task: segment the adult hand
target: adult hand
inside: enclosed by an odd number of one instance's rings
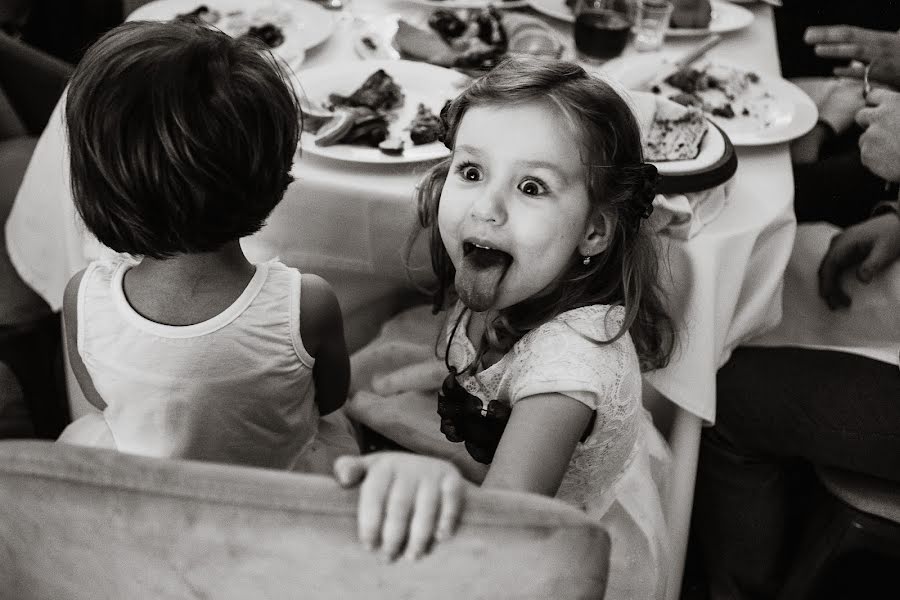
[[[857,279],[863,283],[868,283],[879,273],[900,257],[900,219],[897,214],[886,213],[850,227],[832,238],[829,248],[818,270],[819,288],[820,295],[831,309],[850,307],[851,298],[841,284],[841,276],[850,269],[855,268]]]
[[[874,173],[886,180],[893,182],[900,182],[900,93],[877,88],[869,93],[867,101],[868,106],[857,111],[856,122],[865,129],[859,140],[862,163]]]
[[[803,38],[807,44],[814,45],[816,55],[828,58],[843,59],[865,63],[837,67],[833,70],[835,75],[862,79],[864,72],[864,64],[871,64],[869,75],[870,80],[880,82],[894,87],[900,87],[900,34],[889,31],[880,31],[845,25],[808,27]]]
[[[382,452],[360,456],[342,456],[335,461],[334,469],[337,480],[344,487],[351,487],[361,482],[358,510],[358,532],[360,540],[367,549],[374,550],[380,546],[382,553],[391,561],[405,549],[406,559],[417,559],[426,553],[433,541],[441,541],[450,537],[456,528],[462,511],[466,489],[470,486],[449,462],[425,456],[399,452]]]
[[[677,28],[704,28],[708,26],[711,20],[711,9],[710,0],[673,0],[674,8],[671,18],[671,26]]]

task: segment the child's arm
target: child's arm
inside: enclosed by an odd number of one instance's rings
[[[482,485],[487,487],[525,491],[551,496],[555,495],[578,442],[590,421],[592,411],[587,405],[560,394],[547,393],[530,396],[515,403],[491,465]]]
[[[94,406],[100,410],[104,410],[107,405],[96,390],[89,374],[81,358],[77,346],[78,333],[77,311],[78,291],[85,271],[83,270],[74,275],[67,284],[64,294],[63,311],[63,317],[66,347],[70,365],[85,398]]]
[[[441,541],[451,536],[456,528],[463,506],[466,490],[472,485],[465,481],[453,465],[445,461],[427,456],[396,452],[381,452],[362,456],[343,456],[337,459],[334,467],[337,480],[345,488],[361,483],[358,507],[358,533],[360,540],[367,549],[374,550],[380,546],[382,553],[392,561],[403,550],[407,559],[417,559],[427,552],[433,540]]]
[[[335,295],[329,284],[319,276],[304,274],[301,280],[300,335],[307,352],[316,359],[313,371],[316,401],[321,416],[326,415],[341,407],[346,401],[350,378],[350,366],[348,353],[345,342],[341,311]]]

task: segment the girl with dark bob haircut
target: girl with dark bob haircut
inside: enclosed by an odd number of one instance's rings
[[[71,365],[84,395],[98,410],[70,424],[60,441],[109,447],[136,454],[330,473],[333,458],[359,451],[342,410],[349,384],[349,364],[340,309],[329,283],[274,261],[252,265],[243,253],[239,239],[258,230],[285,192],[301,128],[296,94],[272,54],[252,39],[236,39],[198,24],[131,22],[112,30],[88,50],[71,79],[66,108],[74,199],[86,226],[102,242],[121,255],[93,262],[70,280],[64,295],[65,332]]]

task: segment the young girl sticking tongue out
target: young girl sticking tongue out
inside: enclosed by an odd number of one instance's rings
[[[610,86],[571,63],[518,58],[509,59],[474,83],[451,103],[446,113],[451,158],[433,167],[418,191],[420,221],[430,236],[432,263],[439,280],[434,306],[448,310],[447,327],[438,347],[445,350],[449,374],[438,399],[443,433],[452,441],[463,442],[474,459],[491,464],[482,485],[555,496],[585,509],[605,524],[613,539],[607,598],[660,598],[665,590],[669,551],[656,476],[662,473],[652,457],[666,456],[665,445],[643,408],[641,371],[666,365],[674,343],[673,324],[663,309],[656,280],[659,261],[645,219],[652,209],[657,169],[643,162],[638,124],[626,103]],[[397,476],[378,493],[362,497],[375,517],[367,521],[375,530],[391,520],[391,498],[416,488]],[[439,510],[410,496],[407,511],[437,515]]]

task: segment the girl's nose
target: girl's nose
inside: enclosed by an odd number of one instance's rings
[[[491,187],[484,189],[483,193],[478,195],[472,203],[470,213],[472,217],[480,221],[490,222],[495,224],[499,224],[505,221],[506,215],[504,194],[501,190]]]

